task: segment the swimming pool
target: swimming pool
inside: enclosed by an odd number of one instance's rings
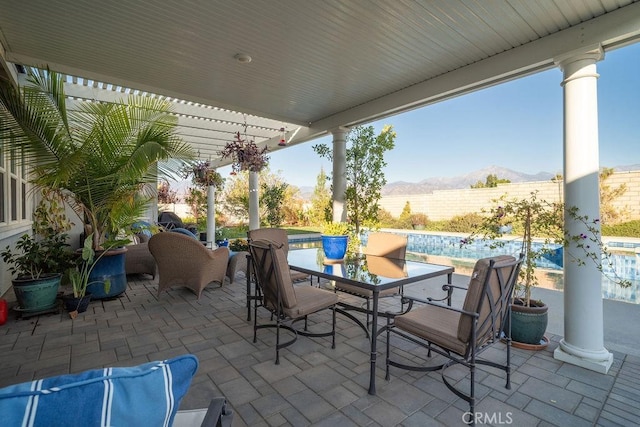
[[[461,248],[460,241],[467,234],[425,233],[420,232],[410,233],[403,233],[392,231],[398,234],[406,234],[408,238],[407,258],[427,262],[454,266],[457,272],[463,274],[470,274],[477,259],[502,254],[507,254],[517,256],[520,252],[521,242],[517,240],[507,240],[504,247],[494,249],[490,249],[488,242],[480,240]],[[611,254],[612,265],[603,265],[602,293],[604,298],[620,300],[632,303],[640,303],[638,292],[640,288],[640,241],[612,241],[606,242]],[[539,266],[536,273],[541,287],[558,290],[563,290],[562,262],[560,258],[539,260]],[[301,237],[291,236],[290,245],[292,249],[298,248],[321,247],[320,237]],[[624,288],[608,279],[607,276],[612,277],[615,273],[618,277],[632,281],[632,286]],[[561,249],[561,245],[550,245],[551,249]],[[539,241],[533,245],[543,245]],[[366,244],[366,236],[362,243]]]

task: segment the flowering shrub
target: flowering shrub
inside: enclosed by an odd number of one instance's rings
[[[520,272],[521,281],[516,288],[517,296],[523,298],[525,305],[530,306],[531,288],[538,284],[535,269],[539,260],[546,255],[551,255],[554,250],[551,246],[552,243],[563,245],[565,260],[583,265],[589,260],[595,263],[599,271],[603,272],[603,262],[611,264],[610,253],[602,242],[599,227],[599,219],[591,219],[585,215],[581,215],[577,207],[565,208],[562,203],[552,203],[537,198],[537,191],[533,191],[528,198],[518,199],[508,199],[504,196],[492,201],[497,204],[488,211],[483,210],[484,217],[481,223],[473,233],[460,241],[460,246],[469,245],[477,239],[485,239],[490,248],[504,247],[507,241],[501,238],[512,231],[519,234],[516,238],[522,238],[522,252],[525,256],[523,267]],[[575,235],[568,234],[564,229],[564,212],[573,220],[583,224],[585,232]],[[616,275],[612,280],[624,287],[631,285],[630,281],[621,278]],[[532,243],[535,238],[541,238],[544,243],[539,249],[533,249]],[[572,242],[579,253],[573,253],[568,250]]]

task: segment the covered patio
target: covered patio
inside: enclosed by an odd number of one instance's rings
[[[175,288],[157,298],[157,281],[143,276],[132,276],[126,293],[116,300],[91,303],[88,311],[72,322],[65,313],[14,320],[16,313],[0,330],[0,387],[37,378],[76,372],[106,366],[130,366],[190,353],[198,357],[200,366],[180,409],[205,408],[213,396],[225,395],[234,412],[234,426],[290,425],[361,426],[373,425],[390,426],[463,425],[462,417],[469,405],[446,389],[438,372],[427,374],[392,369],[390,382],[384,379],[384,352],[380,353],[377,374],[377,396],[367,394],[369,365],[368,342],[361,330],[348,319],[338,316],[337,347],[332,351],[329,337],[318,341],[302,337],[292,346],[281,351],[281,365],[274,365],[274,330],[261,330],[254,345],[252,322],[246,321],[244,276],[239,273],[235,281],[220,288],[215,285],[207,287],[199,302],[187,288]],[[561,336],[549,333],[551,344],[542,352],[513,349],[512,390],[504,389],[504,373],[484,367],[479,373],[477,413],[485,417],[483,424],[530,426],[636,425],[640,420],[635,410],[640,403],[640,354],[614,351],[614,364],[606,375],[555,360],[552,354]],[[605,318],[615,311],[632,321],[640,316],[636,306],[611,300]],[[405,288],[412,293],[437,295],[441,283],[427,281]],[[427,357],[407,344],[397,352],[414,359]],[[560,292],[540,290],[546,302],[559,304]],[[629,347],[639,344],[637,333],[615,338]],[[490,357],[504,358],[503,344],[499,344],[490,350]],[[454,283],[467,283],[467,277],[454,274]],[[548,330],[559,330],[557,318],[552,320]],[[460,379],[465,375],[460,371],[450,371]],[[327,312],[322,320],[329,322],[331,316]]]
[[[564,93],[564,170],[566,203],[593,217],[598,217],[598,149],[597,62],[605,60],[606,52],[640,40],[640,2],[632,0],[553,0],[541,3],[524,0],[485,2],[437,1],[433,2],[344,0],[311,3],[288,0],[273,2],[235,1],[156,4],[146,2],[88,4],[68,1],[0,2],[0,61],[4,77],[18,82],[21,66],[49,67],[69,76],[70,102],[110,101],[130,89],[173,99],[184,139],[216,166],[228,164],[218,156],[220,146],[247,122],[251,138],[275,151],[333,134],[334,219],[344,220],[344,137],[349,128],[555,67],[564,72],[558,88]],[[0,329],[1,386],[46,376],[105,366],[130,365],[192,351],[202,363],[184,406],[202,407],[213,394],[225,394],[245,425],[316,424],[456,424],[465,407],[437,385],[438,378],[397,372],[388,384],[381,378],[378,396],[362,394],[367,365],[366,340],[348,322],[340,322],[340,338],[336,351],[303,339],[283,356],[288,361],[275,370],[266,333],[254,346],[249,325],[243,318],[244,287],[235,284],[218,289],[209,287],[199,303],[187,291],[177,290],[156,300],[153,280],[133,280],[122,299],[92,305],[92,312],[73,322],[61,315],[11,322]],[[553,345],[542,353],[517,352],[515,386],[506,394],[497,377],[487,372],[478,411],[513,413],[521,425],[639,424],[630,408],[637,406],[640,393],[631,378],[638,377],[638,358],[608,347],[599,271],[593,266],[566,266],[562,327],[551,337]],[[8,153],[2,157],[3,191],[3,221],[0,225],[0,248],[12,243],[31,227],[29,205],[15,192],[28,180],[20,164]],[[252,191],[252,212],[257,212],[257,180],[254,176]],[[10,275],[3,269],[0,294],[9,289]],[[567,222],[572,234],[579,234],[579,224]],[[284,129],[286,146],[278,146]],[[5,176],[17,180],[14,189]],[[253,214],[251,228],[255,228],[258,218]]]

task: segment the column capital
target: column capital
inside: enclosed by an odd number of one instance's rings
[[[334,136],[334,140],[336,136],[343,136],[347,134],[350,130],[351,129],[345,126],[340,126],[330,130],[330,133]]]
[[[594,63],[603,59],[604,59],[604,51],[601,44],[597,44],[585,47],[554,56],[554,63],[562,69],[564,69],[568,64],[579,61],[586,60],[591,61]]]

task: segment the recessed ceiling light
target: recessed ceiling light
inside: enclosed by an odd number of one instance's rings
[[[247,54],[241,53],[239,53],[234,56],[234,58],[240,63],[247,63],[251,62],[252,58]]]

